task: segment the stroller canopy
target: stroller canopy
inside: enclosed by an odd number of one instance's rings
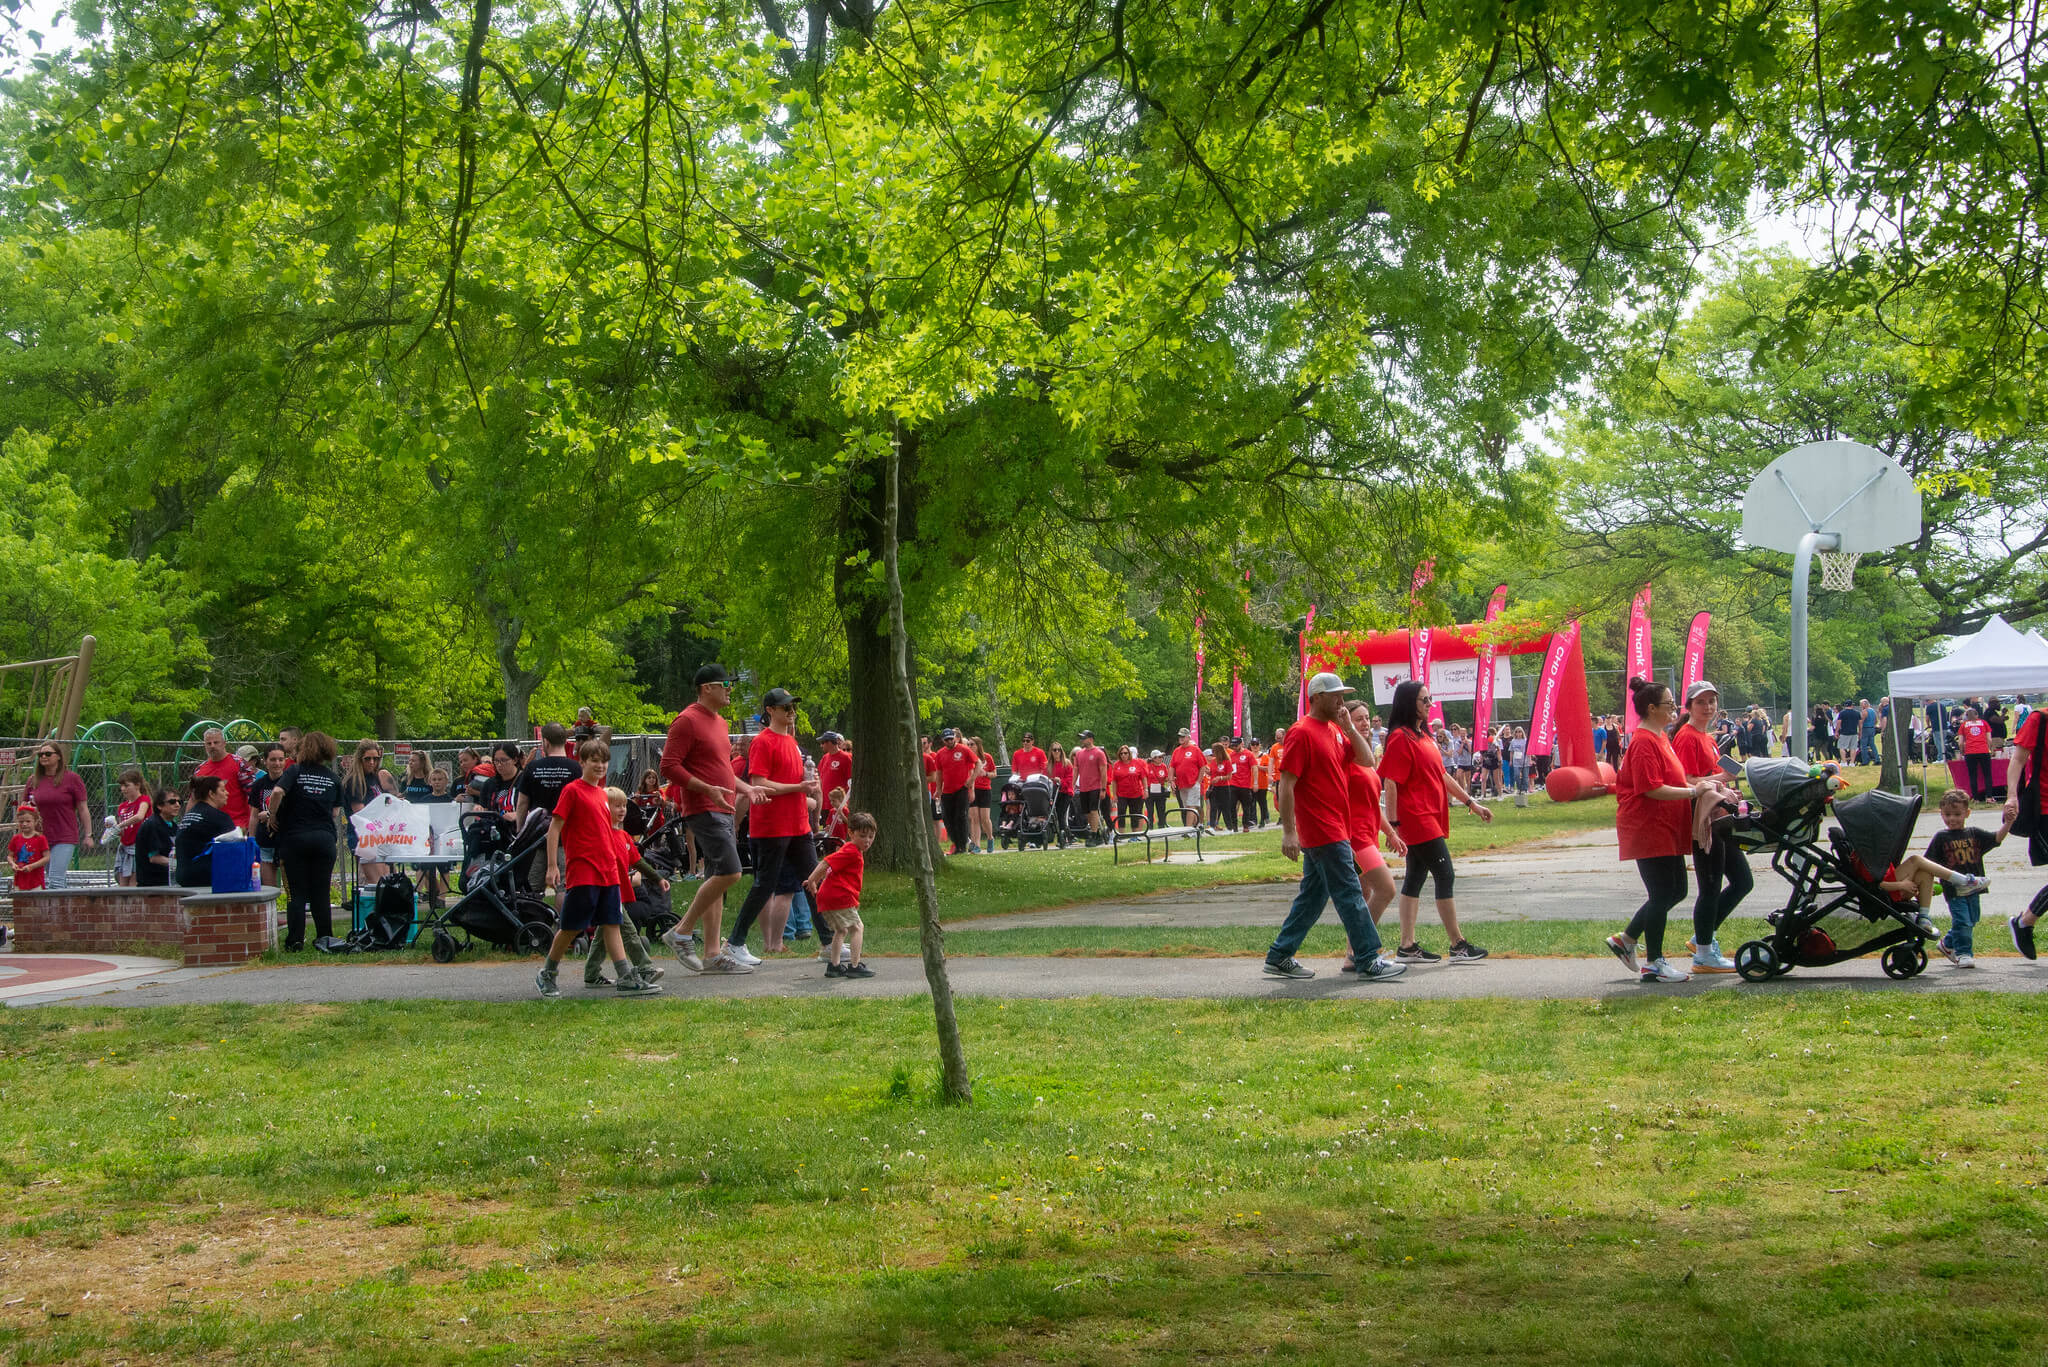
[[[1881,878],[1887,868],[1898,863],[1903,856],[1921,809],[1922,799],[1917,793],[1909,797],[1878,791],[1872,791],[1853,798],[1837,800],[1834,811],[1845,837],[1873,876]]]
[[[1745,776],[1752,792],[1765,809],[1772,812],[1792,809],[1811,802],[1826,793],[1826,780],[1810,776],[1808,763],[1798,758],[1750,758],[1745,767]]]

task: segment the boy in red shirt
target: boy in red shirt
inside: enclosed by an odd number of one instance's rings
[[[623,829],[630,803],[628,796],[621,788],[610,787],[605,790],[610,816],[612,837],[618,858],[619,880],[617,885],[622,904],[620,932],[627,958],[644,981],[651,983],[658,982],[666,971],[653,963],[628,909],[638,898],[633,880],[653,880],[665,894],[672,886],[658,868],[645,860],[635,839]],[[612,980],[602,976],[604,946],[594,936],[585,965],[584,985],[588,990],[610,985]]]
[[[14,891],[21,892],[40,890],[45,886],[45,869],[49,861],[49,843],[40,833],[39,814],[33,806],[23,805],[17,809],[16,832],[7,845],[7,872],[12,876]]]
[[[623,919],[618,848],[613,839],[610,807],[604,782],[611,758],[608,743],[594,738],[577,747],[582,777],[562,787],[546,835],[545,889],[551,892],[564,881],[562,855],[566,853],[566,895],[562,898],[561,921],[535,982],[543,998],[559,998],[558,969],[580,932],[592,931],[613,963],[619,995],[648,996],[661,993],[659,985],[641,978],[627,958],[620,926]]]
[[[864,855],[875,839],[879,826],[872,815],[863,811],[847,817],[847,842],[820,861],[804,884],[816,904],[817,913],[832,933],[825,954],[826,978],[873,978],[875,973],[863,960],[864,926],[857,911],[864,878]],[[850,960],[843,967],[840,960],[850,952]]]

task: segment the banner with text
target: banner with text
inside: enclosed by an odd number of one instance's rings
[[[1494,647],[1489,643],[1480,648],[1480,666],[1477,676],[1478,691],[1475,700],[1474,727],[1474,743],[1482,745],[1492,717],[1495,679],[1494,671],[1488,667],[1496,657]],[[1483,625],[1491,626],[1503,611],[1507,592],[1507,584],[1498,585],[1491,596],[1483,618]]]
[[[1558,727],[1557,704],[1565,666],[1580,636],[1580,623],[1575,620],[1562,630],[1554,634],[1538,680],[1532,714],[1527,752],[1532,757],[1550,755],[1555,747]]]
[[[1652,666],[1651,629],[1651,586],[1647,583],[1632,601],[1627,641],[1623,696],[1624,708],[1624,734],[1632,733],[1638,723],[1632,693],[1627,686],[1628,679],[1637,677],[1649,679]]]
[[[1711,612],[1703,611],[1695,615],[1688,632],[1682,671],[1681,696],[1696,682],[1704,677],[1704,655],[1712,616]]]

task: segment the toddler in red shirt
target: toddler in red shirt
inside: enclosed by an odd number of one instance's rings
[[[610,815],[611,835],[617,854],[619,874],[617,886],[622,905],[620,932],[627,959],[642,980],[652,984],[665,976],[665,970],[652,961],[629,908],[640,900],[634,881],[657,883],[665,894],[672,885],[656,866],[645,860],[636,841],[624,828],[624,821],[632,801],[621,788],[609,787],[605,790]],[[602,973],[604,946],[594,935],[584,970],[584,986],[591,990],[612,984]]]
[[[49,843],[40,832],[39,814],[33,806],[23,805],[17,809],[16,832],[7,845],[7,871],[12,877],[14,890],[20,892],[40,890],[45,887],[45,869],[49,861]]]
[[[864,926],[857,911],[864,877],[864,855],[876,837],[878,825],[871,813],[852,813],[846,820],[848,835],[845,844],[821,860],[804,885],[815,901],[817,914],[832,934],[825,953],[827,978],[873,978],[875,973],[863,960]],[[850,953],[850,962],[841,967],[842,953]]]

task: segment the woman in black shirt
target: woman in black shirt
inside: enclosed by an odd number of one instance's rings
[[[286,771],[269,798],[268,811],[273,822],[288,894],[286,950],[302,949],[307,915],[312,917],[318,946],[332,938],[331,883],[337,850],[335,812],[346,809],[342,785],[331,767],[336,755],[335,741],[323,732],[310,731],[300,741],[297,763]]]
[[[198,776],[190,781],[191,800],[189,809],[179,823],[174,840],[176,881],[182,888],[210,888],[211,872],[211,841],[236,826],[223,809],[227,793],[221,778],[213,776]]]
[[[138,828],[135,841],[136,883],[138,887],[164,887],[170,884],[175,847],[176,821],[183,811],[182,796],[174,791],[162,791],[153,796],[151,817]]]

